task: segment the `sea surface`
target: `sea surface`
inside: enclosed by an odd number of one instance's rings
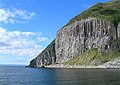
[[[23,66],[14,66],[4,65],[0,65],[0,85],[120,85],[120,69],[58,69],[42,68],[30,68]]]

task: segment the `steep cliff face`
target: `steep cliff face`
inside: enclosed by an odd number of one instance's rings
[[[55,49],[55,40],[54,40],[49,44],[51,45],[48,45],[46,49],[41,52],[36,58],[31,61],[29,67],[39,67],[46,66],[52,64],[54,64],[56,60]]]
[[[107,62],[111,60],[120,56],[120,1],[118,0],[114,0],[116,1],[112,1],[104,3],[99,3],[91,7],[80,14],[71,19],[68,24],[66,24],[63,28],[58,31],[55,40],[49,45],[48,45],[46,49],[39,54],[36,58],[31,61],[29,66],[32,67],[36,67],[47,66],[53,64],[63,63],[67,61],[74,64],[78,61],[77,63],[83,62],[82,63],[82,64],[89,63],[87,64],[96,63],[98,66],[102,60],[102,64]],[[90,17],[95,17],[93,18],[88,18]]]
[[[120,38],[120,22],[117,29],[118,34],[117,32],[118,35],[118,38]]]
[[[93,18],[89,18],[87,19],[75,22],[74,24],[67,26],[61,29],[57,32],[55,50],[56,48],[56,62],[58,63],[62,63],[74,58],[75,57],[84,52],[88,49],[95,48],[99,48],[100,53],[101,52],[105,52],[106,50],[110,50],[110,46],[109,45],[110,41],[115,40],[117,35],[116,34],[116,30],[115,26],[111,23],[110,22],[99,19]]]
[[[36,58],[32,60],[31,59],[29,66],[30,67],[37,67],[36,64]]]
[[[57,63],[62,63],[74,58],[75,57],[81,54],[87,50],[90,49],[94,48],[98,48],[99,50],[99,52],[103,53],[117,47],[115,43],[114,45],[113,42],[117,43],[116,42],[117,37],[117,33],[119,36],[119,31],[117,32],[115,27],[113,23],[99,19],[93,18],[89,18],[87,19],[83,19],[85,20],[78,21],[68,26],[64,27],[57,32],[56,39],[42,52],[34,59],[31,62],[29,66],[32,67],[38,67],[45,66]],[[119,25],[118,28],[119,29]],[[111,43],[112,41],[112,45]]]

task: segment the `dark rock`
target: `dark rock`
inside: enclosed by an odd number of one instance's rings
[[[36,59],[34,59],[30,61],[30,63],[29,67],[37,67],[36,64]]]
[[[56,60],[55,49],[55,41],[54,39],[52,43],[51,41],[51,44],[46,47],[46,49],[41,52],[36,58],[31,61],[29,66],[32,67],[44,67],[51,64],[54,64]]]

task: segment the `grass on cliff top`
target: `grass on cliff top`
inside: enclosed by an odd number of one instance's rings
[[[96,60],[96,62],[99,62],[100,60],[101,64],[109,61],[112,59],[116,58],[120,56],[120,51],[119,50],[115,50],[110,52],[107,52],[103,54],[99,53],[97,48],[93,48],[89,50],[88,50],[85,52],[76,57],[75,58],[68,61],[63,64],[74,65],[93,65],[91,64],[92,62],[92,61]]]
[[[96,4],[83,12],[80,14],[71,19],[68,24],[64,25],[66,26],[71,24],[75,22],[76,21],[80,21],[78,20],[85,19],[90,17],[94,17],[106,20],[114,23],[115,27],[116,26],[120,23],[120,0],[112,0],[112,1],[104,3],[100,3]]]

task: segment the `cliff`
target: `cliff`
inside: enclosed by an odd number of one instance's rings
[[[79,15],[73,18],[69,23],[59,30],[57,32],[55,40],[49,45],[48,45],[46,49],[39,54],[36,58],[31,61],[29,66],[32,67],[39,67],[53,65],[57,64],[72,65],[92,65],[96,66],[104,64],[107,65],[109,65],[104,63],[106,63],[113,60],[118,57],[120,57],[120,51],[119,53],[120,47],[120,42],[119,44],[120,38],[120,26],[118,17],[120,17],[118,14],[115,18],[113,18],[114,16],[115,15],[110,13],[114,10],[119,7],[118,2],[116,6],[115,4],[116,2],[109,2],[102,4],[97,4],[85,11]],[[101,19],[100,14],[96,13],[97,10],[97,13],[99,9],[100,10],[99,13],[103,12],[102,17]],[[114,9],[112,9],[110,10],[110,7],[112,6],[115,5]],[[106,14],[103,13],[106,11],[111,10]],[[93,15],[88,12],[93,11],[94,11]],[[89,14],[85,16],[83,16],[87,13],[89,13]],[[112,16],[109,16],[109,19],[108,16],[108,14]],[[112,19],[113,17],[112,21],[110,17],[112,17]],[[102,8],[105,7],[107,8]],[[96,16],[99,15],[98,17]]]
[[[42,51],[36,58],[31,61],[29,67],[41,67],[49,65],[54,64],[56,60],[55,49],[55,40],[54,40],[49,44],[51,45],[49,45],[45,48],[46,49]]]
[[[119,24],[117,29],[118,33],[116,34],[118,34],[118,38],[120,38],[120,24]]]
[[[110,22],[99,19],[93,18],[89,18],[87,19],[75,22],[74,24],[67,26],[61,29],[57,32],[56,43],[56,62],[58,63],[62,63],[67,61],[68,60],[72,59],[82,53],[89,49],[94,48],[99,48],[101,53],[102,52],[103,52],[110,49],[109,46],[110,48],[109,42],[116,39],[116,29],[114,25],[115,24],[110,23]]]

